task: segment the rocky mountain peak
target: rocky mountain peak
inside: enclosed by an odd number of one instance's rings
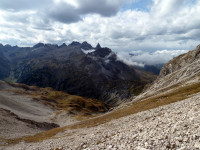
[[[98,43],[95,49],[98,50],[96,49],[101,49],[101,47],[99,43]]]
[[[106,47],[104,48],[100,48],[93,52],[91,54],[98,57],[103,57],[101,58],[108,56],[112,51],[112,50]]]
[[[45,47],[44,46],[46,45],[43,43],[39,43],[33,46],[33,48]]]
[[[90,50],[94,48],[90,45],[90,44],[85,41],[81,44],[81,48],[85,50]]]
[[[78,41],[74,41],[70,44],[68,45],[73,47],[74,46],[81,46],[81,43],[77,42]]]
[[[56,44],[45,44],[44,47],[50,49],[48,50],[53,49],[59,48],[58,47],[58,45]]]
[[[6,44],[5,47],[7,48],[11,48],[12,46],[8,44]]]
[[[59,48],[66,47],[67,46],[64,42],[63,44],[59,46]]]

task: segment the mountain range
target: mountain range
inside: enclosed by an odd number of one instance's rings
[[[0,69],[2,70],[0,74],[0,79],[7,81],[22,83],[29,85],[33,85],[41,87],[51,87],[57,90],[66,92],[70,94],[82,96],[101,100],[107,104],[112,105],[116,105],[141,92],[145,85],[153,81],[156,76],[146,72],[133,66],[129,66],[118,59],[116,54],[110,48],[102,48],[98,42],[97,47],[92,47],[89,43],[85,42],[81,43],[75,41],[68,45],[64,43],[60,46],[51,44],[38,43],[32,47],[22,47],[6,45],[0,45],[0,52],[1,62]]]

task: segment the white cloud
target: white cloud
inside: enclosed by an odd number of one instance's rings
[[[178,11],[179,11],[180,8],[183,4],[185,0],[166,0],[168,1],[164,0],[154,0],[154,5],[151,9],[152,12],[154,16],[159,17],[165,17],[167,15],[171,15]]]
[[[148,65],[153,65],[162,64],[166,63],[173,58],[181,54],[188,52],[188,50],[158,50],[152,53],[139,50],[140,51],[134,51],[127,53],[129,52],[121,52],[117,53],[118,58],[128,64],[131,65],[143,67],[145,64]]]

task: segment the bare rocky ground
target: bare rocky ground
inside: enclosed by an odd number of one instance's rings
[[[74,120],[69,117],[66,112],[62,111],[57,112],[56,110],[37,101],[33,100],[33,99],[30,95],[22,94],[18,94],[14,91],[19,90],[23,90],[19,88],[14,87],[2,81],[0,81],[0,145],[2,144],[1,139],[7,139],[16,138],[29,135],[33,135],[37,133],[51,129],[57,127],[67,125],[71,123],[74,123]]]
[[[28,123],[18,120],[14,114],[7,110],[0,108],[0,116],[1,114],[0,121],[0,137],[3,138],[14,138],[28,135],[32,135],[38,133],[46,130],[38,128],[37,127],[32,124],[32,125]]]
[[[4,147],[1,149],[37,150],[56,149],[64,149],[68,150],[81,149],[89,150],[108,149],[121,149],[125,150],[132,149],[140,150],[153,149],[157,150],[166,149],[193,150],[200,149],[200,93],[198,93],[185,100],[160,107],[121,118],[95,127],[65,131],[64,133],[60,133],[55,137],[49,140],[44,141],[39,143],[20,143],[16,145],[9,147]]]
[[[149,86],[151,87],[146,88],[146,91],[139,95],[135,100],[137,100],[143,97],[151,95],[154,95],[161,92],[169,92],[170,90],[174,90],[174,88],[178,85],[184,86],[190,84],[198,82],[200,79],[200,45],[195,49],[193,50],[174,58],[175,59],[170,60],[167,64],[165,64],[160,73],[160,74],[156,80]]]
[[[20,89],[21,90],[20,88],[14,87],[6,83],[7,82],[0,81],[0,108],[11,111],[11,112],[15,114],[21,118],[28,119],[40,122],[49,121],[50,121],[49,116],[56,111],[52,109],[39,102],[33,100],[32,97],[31,97],[25,93],[23,94],[17,94],[15,91]]]

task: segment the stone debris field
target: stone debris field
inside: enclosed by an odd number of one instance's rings
[[[93,127],[89,128],[76,129],[72,130],[67,130],[63,133],[59,133],[52,139],[47,140],[39,143],[24,143],[22,142],[16,145],[9,147],[4,147],[1,149],[37,150],[55,149],[60,150],[83,150],[81,149],[90,150],[99,150],[103,149],[114,150],[120,149],[121,150],[163,150],[167,149],[186,150],[196,150],[200,149],[200,92],[182,101],[171,104],[135,114],[111,121],[107,123]]]

